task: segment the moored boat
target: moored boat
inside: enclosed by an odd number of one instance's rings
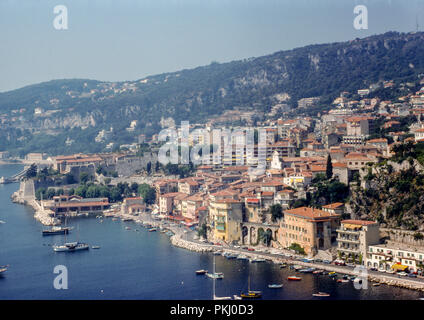
[[[207,276],[212,279],[222,279],[224,278],[224,274],[220,272],[216,273],[206,273]]]
[[[202,269],[200,270],[195,271],[196,275],[203,275],[207,273],[209,271],[207,270]]]
[[[311,273],[315,274],[321,274],[325,271],[320,269],[318,270],[316,270]]]
[[[268,288],[273,289],[278,289],[283,287],[283,284],[270,284],[269,283]]]
[[[312,294],[312,296],[319,297],[328,297],[331,295],[328,293],[323,292],[320,292]]]
[[[290,276],[286,279],[292,281],[299,281],[302,279],[300,277],[294,276]]]
[[[157,230],[157,228],[151,228],[147,231],[152,232],[158,231]]]
[[[43,230],[42,233],[43,236],[54,235],[64,234],[68,234],[69,232],[72,228],[68,227],[59,227],[55,226],[50,229]]]
[[[53,246],[53,250],[56,252],[71,252],[76,251],[85,250],[89,249],[89,245],[85,243],[75,242],[68,242],[70,243],[66,243],[63,245],[55,245]]]

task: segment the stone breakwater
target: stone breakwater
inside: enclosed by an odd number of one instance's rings
[[[50,215],[47,211],[43,209],[39,203],[34,199],[26,199],[22,197],[21,197],[19,192],[16,192],[11,195],[12,202],[25,205],[31,206],[34,210],[35,211],[34,218],[40,222],[42,224],[46,226],[53,226],[58,225],[61,223],[59,219],[56,219],[50,216]]]
[[[180,235],[174,234],[170,239],[172,245],[192,251],[197,252],[212,252],[216,250],[213,247],[209,246],[204,246],[181,238]]]

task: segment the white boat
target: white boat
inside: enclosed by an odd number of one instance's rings
[[[90,248],[95,249],[100,249],[100,246],[93,246]]]
[[[66,243],[63,245],[55,245],[53,246],[53,250],[56,252],[67,252],[74,251],[85,250],[89,249],[89,245],[85,243],[73,242],[68,242],[70,243]]]
[[[216,279],[222,279],[224,278],[224,274],[222,273],[206,273],[206,274],[209,278]]]
[[[328,293],[323,292],[320,292],[312,294],[313,296],[318,297],[328,297],[331,295]]]
[[[226,296],[220,297],[216,296],[216,279],[222,279],[224,275],[222,274],[224,273],[216,273],[215,266],[216,266],[215,261],[215,257],[214,255],[213,262],[213,270],[212,277],[211,277],[209,273],[206,273],[207,276],[212,278],[213,279],[213,300],[232,300],[232,297]]]
[[[0,266],[0,277],[1,277],[6,273],[8,266]]]
[[[268,288],[273,289],[278,289],[283,287],[283,284],[270,284],[269,283]]]
[[[242,300],[242,297],[241,297],[237,295],[233,295],[235,301],[236,300]]]
[[[2,220],[0,220],[0,224],[5,224],[6,222]]]

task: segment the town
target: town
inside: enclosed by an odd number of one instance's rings
[[[15,201],[32,205],[36,211],[36,216],[43,224],[53,225],[61,223],[60,217],[87,215],[119,217],[138,221],[138,217],[148,216],[150,222],[165,221],[186,231],[176,234],[186,247],[229,249],[244,248],[247,253],[270,253],[309,258],[313,261],[352,266],[359,265],[380,273],[402,276],[406,279],[421,278],[424,270],[424,236],[421,224],[405,227],[401,222],[396,226],[389,222],[389,209],[371,212],[371,206],[359,208],[354,200],[357,195],[375,187],[374,177],[384,170],[401,174],[407,169],[422,173],[424,169],[420,146],[424,141],[424,78],[419,77],[415,83],[383,81],[354,92],[341,92],[329,109],[312,116],[290,113],[284,103],[274,106],[271,114],[261,122],[252,122],[253,114],[248,112],[231,111],[204,124],[191,125],[187,143],[191,149],[211,144],[214,129],[230,129],[243,133],[230,138],[231,143],[235,146],[238,139],[245,139],[244,132],[252,128],[266,131],[266,169],[258,175],[250,173],[247,148],[233,148],[230,156],[222,150],[211,145],[208,164],[161,164],[158,158],[158,151],[165,142],[158,140],[158,134],[148,137],[140,135],[137,143],[125,151],[91,154],[52,156],[41,153],[30,153],[21,161],[28,165],[23,172],[15,177],[20,183],[20,187],[13,197]],[[318,96],[298,100],[298,110],[312,107],[319,102]],[[396,97],[390,101],[379,97],[368,98],[377,89]],[[5,161],[11,160],[7,152],[1,152],[0,157]],[[246,126],[232,126],[228,124],[243,120]],[[413,151],[415,158],[405,156],[406,150]],[[256,135],[254,153],[258,155],[258,143]],[[182,139],[181,130],[177,130],[177,142]],[[222,162],[213,161],[218,152]],[[170,120],[169,125],[175,129],[175,124]],[[7,177],[3,177],[1,182],[8,182]]]

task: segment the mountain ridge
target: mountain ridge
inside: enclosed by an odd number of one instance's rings
[[[19,120],[0,130],[0,139],[12,133],[4,130],[21,129],[27,138],[18,143],[0,143],[0,149],[28,150],[28,141],[38,132],[52,132],[57,136],[76,128],[87,129],[87,139],[93,140],[94,131],[113,127],[116,135],[121,135],[118,143],[128,143],[135,140],[125,130],[133,120],[138,120],[134,135],[143,133],[149,135],[159,132],[162,118],[171,118],[177,123],[182,120],[201,122],[235,108],[254,111],[258,115],[269,112],[274,105],[281,103],[276,96],[290,96],[286,103],[294,108],[300,98],[320,96],[322,106],[327,105],[343,91],[355,92],[376,82],[384,80],[406,81],[416,79],[419,74],[424,74],[424,32],[408,33],[388,32],[384,34],[342,42],[310,45],[289,50],[275,52],[269,55],[222,63],[213,62],[206,66],[149,76],[133,81],[111,82],[81,79],[54,80],[0,93],[0,111],[7,117],[12,117],[12,111],[19,115]],[[22,132],[13,133],[18,137]]]

